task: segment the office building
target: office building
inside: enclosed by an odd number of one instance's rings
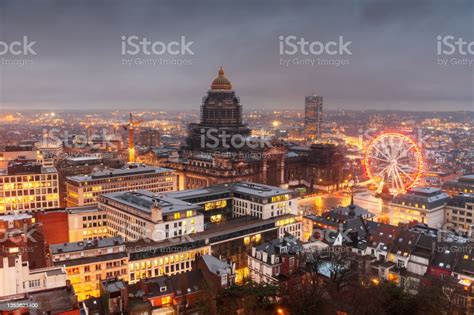
[[[58,208],[59,206],[58,175],[55,167],[45,167],[31,160],[21,159],[17,159],[10,162],[7,169],[0,170],[0,214],[8,214],[16,212],[23,213]]]
[[[67,218],[69,242],[75,242],[103,238],[108,236],[107,230],[106,213],[105,211],[100,211],[98,206],[86,206],[80,207],[69,208],[66,210]]]
[[[449,199],[449,197],[447,193],[438,188],[424,187],[417,187],[409,190],[405,193],[395,196],[390,204],[391,214],[390,212],[391,224],[397,225],[400,223],[417,222],[426,224],[431,227],[438,228],[444,223],[445,217],[445,207]]]
[[[211,253],[216,256],[226,257],[235,264],[237,282],[248,276],[247,261],[247,254],[251,251],[251,247],[264,241],[282,237],[289,233],[299,238],[303,237],[301,218],[296,215],[296,198],[293,191],[265,185],[248,183],[234,183],[232,184],[223,184],[201,189],[155,194],[140,191],[132,193],[118,193],[103,195],[99,204],[99,208],[106,211],[108,228],[110,235],[120,235],[133,240],[126,244],[130,254],[129,277],[131,284],[144,278],[175,274],[191,270],[193,262],[197,256]]]
[[[304,128],[306,140],[309,144],[317,141],[321,139],[322,127],[323,100],[323,97],[315,94],[314,95],[305,97],[305,113]]]
[[[474,193],[474,174],[467,174],[469,175],[464,175],[458,178],[457,180],[449,181],[443,184],[442,188],[450,194],[453,195],[460,194],[458,193],[470,194]]]
[[[113,169],[94,172],[89,175],[82,175],[67,177],[67,203],[68,207],[72,207],[97,205],[99,195],[112,192],[131,191],[145,189],[155,193],[162,192],[172,191],[177,189],[177,180],[173,171],[169,169],[153,167],[140,164],[130,164],[125,167],[120,169]]]
[[[472,235],[474,224],[473,226],[474,204],[474,194],[464,194],[452,196],[446,205],[446,218],[447,228],[448,228],[463,236],[471,237]]]

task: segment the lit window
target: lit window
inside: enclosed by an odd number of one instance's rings
[[[166,296],[168,297],[163,297],[162,300],[162,304],[170,304],[171,300],[170,296]]]
[[[181,218],[181,217],[180,213],[174,213],[174,219],[176,220]]]

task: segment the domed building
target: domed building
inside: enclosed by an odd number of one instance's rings
[[[238,149],[230,145],[230,139],[243,140],[250,136],[250,130],[247,125],[242,123],[242,108],[240,100],[232,89],[232,85],[229,79],[225,76],[224,69],[221,67],[216,78],[212,82],[209,90],[204,98],[201,107],[201,121],[197,124],[190,124],[188,128],[189,136],[187,140],[187,149],[194,151],[216,151],[225,152],[234,151]]]
[[[188,125],[188,136],[179,158],[169,160],[158,165],[174,169],[178,175],[180,190],[187,189],[203,188],[217,184],[246,181],[276,186],[286,184],[297,187],[305,186],[320,190],[336,189],[342,174],[342,159],[334,145],[315,145],[305,148],[286,148],[275,142],[270,143],[257,139],[251,139],[251,130],[242,120],[242,106],[233,89],[232,84],[221,67],[213,80],[200,108],[200,122]]]

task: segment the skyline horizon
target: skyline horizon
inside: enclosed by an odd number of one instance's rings
[[[82,1],[72,5],[52,0],[28,4],[0,0],[0,101],[0,109],[21,108],[25,109],[98,108],[112,109],[174,108],[178,110],[198,108],[219,66],[223,66],[245,109],[278,109],[304,104],[304,97],[315,90],[325,98],[325,108],[342,109],[373,109],[472,110],[474,103],[473,85],[474,45],[474,2],[458,1],[453,4],[423,2],[398,4],[368,0],[348,4],[302,1],[295,5],[281,1],[269,7],[267,2],[246,4],[207,0],[200,3],[138,1],[132,5],[127,1],[116,0],[113,4],[94,1]],[[15,55],[16,50],[5,53],[7,45],[23,39],[24,50],[33,50],[35,54]],[[464,45],[453,45],[459,39]]]

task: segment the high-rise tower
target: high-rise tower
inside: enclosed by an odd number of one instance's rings
[[[322,113],[323,109],[323,97],[315,94],[311,96],[305,96],[305,117],[304,128],[306,140],[311,143],[315,142],[321,138]]]

